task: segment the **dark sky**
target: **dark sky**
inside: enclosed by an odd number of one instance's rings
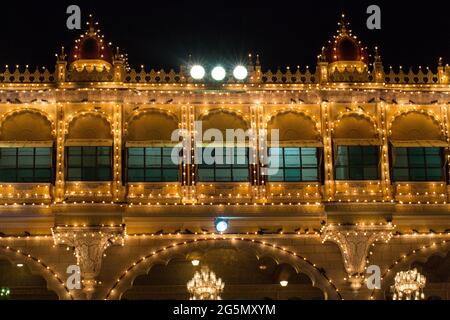
[[[249,52],[260,53],[263,69],[289,66],[306,65],[314,66],[320,49],[335,33],[340,12],[344,11],[349,17],[353,31],[370,50],[376,45],[380,47],[385,66],[394,65],[411,66],[429,66],[435,68],[439,56],[443,56],[446,63],[450,63],[450,25],[448,1],[441,0],[413,1],[396,0],[382,1],[316,0],[312,1],[296,0],[249,1],[245,0],[199,1],[149,0],[102,1],[98,0],[82,1],[78,0],[12,1],[1,1],[0,36],[2,40],[0,52],[0,64],[43,65],[53,68],[55,60],[54,55],[62,45],[70,47],[80,31],[66,29],[66,7],[72,3],[81,6],[84,22],[90,12],[94,14],[107,40],[125,49],[129,56],[130,65],[160,68],[177,67],[185,61],[191,52],[195,60],[205,63],[235,63],[245,58]],[[382,29],[374,31],[366,29],[366,7],[371,4],[380,5],[382,14]]]

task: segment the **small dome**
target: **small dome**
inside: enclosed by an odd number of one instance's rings
[[[92,16],[90,16],[90,20],[87,24],[89,29],[77,39],[72,49],[70,54],[69,61],[72,64],[81,64],[85,65],[95,61],[97,65],[101,61],[105,62],[105,66],[111,65],[113,61],[113,54],[112,50],[110,46],[104,39],[100,32],[96,27],[97,23],[92,22]]]
[[[344,21],[345,16],[342,14],[342,19],[340,23],[339,22],[340,28],[337,35],[334,38],[329,44],[324,53],[326,60],[330,63],[338,62],[342,61],[351,62],[362,62],[366,64],[368,59],[366,52],[360,42],[351,33],[347,28],[348,24]]]

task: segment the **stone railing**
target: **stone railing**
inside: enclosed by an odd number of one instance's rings
[[[288,67],[285,72],[284,72],[279,69],[275,72],[272,72],[270,69],[263,73],[262,73],[260,81],[263,83],[273,83],[275,84],[280,83],[290,84],[288,83],[299,84],[313,84],[318,82],[318,76],[316,72],[311,72],[307,66],[303,73],[298,67],[293,73]]]
[[[186,83],[186,77],[181,74],[176,72],[172,69],[167,72],[163,70],[156,71],[152,69],[149,73],[142,69],[138,72],[132,68],[125,76],[125,82],[128,83]]]
[[[54,73],[52,73],[47,69],[43,69],[39,70],[37,67],[34,71],[30,71],[27,66],[24,71],[20,70],[19,66],[16,66],[14,70],[10,71],[8,65],[5,71],[0,73],[0,83],[43,83],[41,84],[47,83],[51,83],[55,82],[55,77]]]
[[[249,71],[249,76],[244,82],[271,84],[316,84],[320,82],[319,77],[318,68],[313,72],[307,67],[301,71],[298,67],[294,71],[289,68],[284,70],[278,69],[274,73],[270,69],[263,72],[252,67]],[[168,71],[162,70],[157,71],[153,69],[148,72],[142,68],[139,72],[133,69],[125,73],[124,80],[125,83],[145,83],[152,84],[165,83],[178,84],[194,82],[183,70],[177,71],[172,69]],[[396,71],[391,67],[387,73],[385,69],[382,74],[378,79],[387,84],[435,84],[444,83],[440,77],[438,72],[434,73],[428,68],[424,69],[420,68],[415,72],[411,67],[407,72],[401,68]],[[43,84],[56,82],[56,74],[44,68],[30,71],[28,67],[24,69],[16,65],[13,71],[7,66],[5,70],[0,73],[0,83],[23,84]],[[346,70],[340,71],[335,69],[333,70],[328,70],[328,82],[376,82],[374,70],[366,69],[361,71],[355,70]],[[80,82],[113,81],[114,76],[112,70],[109,71],[95,72],[67,70],[65,81],[74,82]],[[231,76],[222,81],[226,83],[234,83],[238,82]],[[448,67],[446,67],[441,78],[449,77]]]
[[[439,83],[439,78],[437,73],[434,73],[428,68],[425,70],[419,67],[418,71],[414,72],[410,67],[409,71],[405,71],[401,68],[399,68],[398,72],[395,72],[391,66],[389,72],[384,72],[384,79],[385,83],[390,84],[435,84]]]

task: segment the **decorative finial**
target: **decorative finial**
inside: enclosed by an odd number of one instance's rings
[[[89,21],[87,22],[88,26],[88,34],[92,36],[93,35],[96,33],[95,27],[95,23],[93,17],[93,15],[91,14],[89,14]]]
[[[338,24],[340,27],[339,33],[342,34],[346,34],[347,32],[347,26],[348,24],[345,19],[345,14],[343,13],[341,13],[341,20]]]
[[[59,55],[58,56],[58,60],[63,61],[64,61],[67,56],[64,51],[65,49],[63,45],[61,48],[61,51]]]
[[[379,62],[381,61],[381,57],[379,53],[378,47],[376,45],[375,47],[375,54],[374,58],[375,62]]]
[[[255,64],[256,66],[260,66],[260,63],[259,54],[256,55],[256,60]]]
[[[441,67],[442,67],[442,57],[439,57],[438,62],[438,66]]]

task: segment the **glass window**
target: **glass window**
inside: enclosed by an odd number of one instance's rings
[[[248,157],[249,148],[241,147],[225,147],[220,150],[221,152],[216,155],[216,148],[210,147],[212,148],[202,148],[201,151],[203,154],[202,163],[198,164],[198,169],[197,173],[198,177],[198,181],[211,182],[243,182],[249,180]],[[213,161],[205,161],[205,155],[211,155]],[[206,162],[214,162],[211,164],[206,164]]]
[[[337,146],[337,156],[335,162],[335,180],[379,180],[379,147],[375,146]]]
[[[171,147],[144,147],[140,148],[136,147],[127,148],[127,175],[128,181],[135,182],[173,182],[179,180],[179,168],[178,164],[173,162],[171,157],[173,148]]]
[[[0,181],[5,182],[52,182],[52,148],[47,147],[43,148],[39,147],[35,148],[31,147],[29,148],[0,148]]]
[[[112,180],[112,147],[106,146],[97,147],[95,146],[89,146],[83,147],[66,147],[66,162],[67,166],[66,175],[66,180],[71,181],[107,181]]]
[[[302,181],[319,181],[319,165],[318,156],[319,148],[284,147],[283,148],[269,148],[269,167],[272,172],[268,177],[269,182],[270,181],[301,182]],[[277,168],[278,166],[278,170],[274,170]]]
[[[444,173],[443,148],[433,147],[400,147],[393,149],[393,158],[394,162],[393,169],[393,181],[440,181],[444,180]]]

